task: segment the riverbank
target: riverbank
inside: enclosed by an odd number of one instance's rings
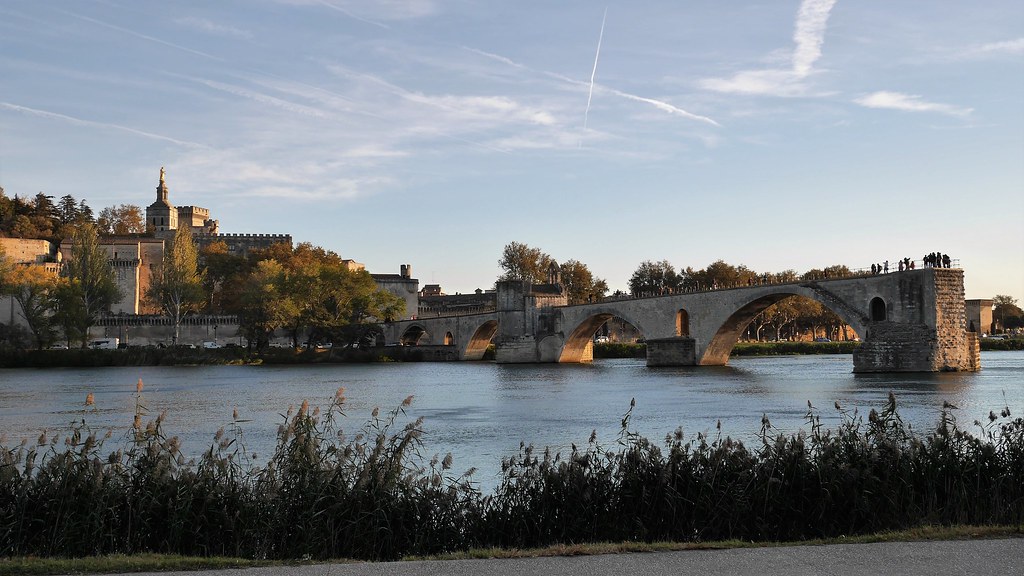
[[[270,348],[260,351],[249,350],[242,347],[231,347],[211,349],[179,346],[162,348],[156,347],[136,347],[112,350],[102,349],[61,349],[0,351],[0,368],[45,368],[49,367],[74,368],[132,366],[179,366],[252,365],[269,364],[274,365],[336,363],[412,362],[428,360],[424,356],[425,348],[397,346],[366,349],[310,349]]]
[[[143,366],[266,364],[277,365],[331,363],[416,362],[440,359],[452,360],[454,354],[438,354],[443,347],[388,346],[365,349],[307,349],[271,348],[261,351],[251,351],[242,347],[232,347],[212,349],[181,347],[136,347],[118,350],[74,349],[66,350],[12,350],[0,351],[0,368],[13,368]],[[859,346],[859,342],[846,341],[842,342],[737,342],[730,355],[734,357],[833,354],[850,354]],[[594,359],[622,358],[646,358],[646,347],[645,343],[594,343]],[[1024,350],[1024,338],[1002,339],[986,338],[981,340],[981,351],[1009,351]],[[492,344],[483,360],[494,360],[494,349]]]

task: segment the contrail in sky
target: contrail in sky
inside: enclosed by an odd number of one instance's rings
[[[585,113],[584,129],[587,128],[588,117],[592,99],[593,91],[596,75],[596,71],[598,63],[605,25],[607,13],[607,7],[606,7],[603,16],[595,58],[591,76],[587,103]]]

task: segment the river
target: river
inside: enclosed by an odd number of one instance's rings
[[[120,446],[132,422],[136,404],[136,382],[141,378],[145,384],[140,400],[150,419],[166,409],[165,433],[181,437],[186,455],[195,456],[210,446],[217,429],[230,423],[237,408],[245,446],[263,462],[275,443],[277,428],[288,408],[309,400],[311,406],[327,407],[339,387],[345,387],[345,431],[351,435],[365,424],[375,406],[384,414],[413,394],[409,418],[424,417],[424,455],[454,453],[456,471],[478,467],[475,479],[483,487],[493,487],[502,457],[517,453],[521,441],[564,451],[572,442],[583,446],[594,429],[603,444],[614,445],[622,417],[635,397],[631,428],[657,441],[681,426],[688,439],[700,432],[713,432],[720,419],[723,433],[749,442],[756,438],[764,414],[779,432],[793,432],[806,426],[807,401],[811,402],[827,428],[839,423],[836,401],[846,410],[881,408],[891,390],[896,395],[903,419],[919,431],[935,426],[944,400],[958,407],[955,413],[964,428],[1007,406],[1016,417],[1024,414],[1024,352],[983,352],[981,373],[853,374],[850,355],[794,356],[732,359],[727,367],[647,368],[641,359],[599,360],[587,365],[499,365],[491,363],[407,363],[276,366],[133,367],[66,369],[0,369],[0,444],[12,446],[25,439],[33,443],[42,431],[64,433],[72,422],[84,419],[95,430],[113,429],[112,448]],[[94,394],[95,406],[85,407],[87,394]]]

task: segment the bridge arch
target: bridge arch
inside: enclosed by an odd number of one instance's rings
[[[570,331],[565,337],[561,352],[558,357],[558,362],[567,363],[589,362],[593,359],[591,346],[595,335],[602,325],[614,318],[620,318],[634,327],[642,335],[647,336],[644,328],[631,319],[629,315],[613,309],[607,308],[593,313],[579,321],[575,328]]]
[[[822,297],[814,290],[795,285],[781,286],[779,291],[761,295],[748,301],[719,323],[712,336],[706,340],[708,344],[699,358],[699,365],[725,365],[732,349],[751,321],[759,314],[772,305],[794,296],[800,296],[815,300],[836,314],[858,334],[863,336],[865,332],[864,318],[858,317],[850,313],[849,309],[842,306],[838,306]]]
[[[488,320],[477,327],[473,334],[467,342],[462,355],[463,359],[468,360],[482,360],[490,343],[498,329],[498,322],[495,320]]]
[[[429,341],[429,335],[424,327],[418,324],[412,324],[403,331],[400,337],[400,344],[408,346],[414,346]]]

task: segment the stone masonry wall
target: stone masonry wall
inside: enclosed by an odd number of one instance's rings
[[[646,343],[647,349],[647,366],[654,367],[677,366],[692,366],[696,364],[695,345],[695,339],[688,337],[675,337],[677,338],[648,339]]]

